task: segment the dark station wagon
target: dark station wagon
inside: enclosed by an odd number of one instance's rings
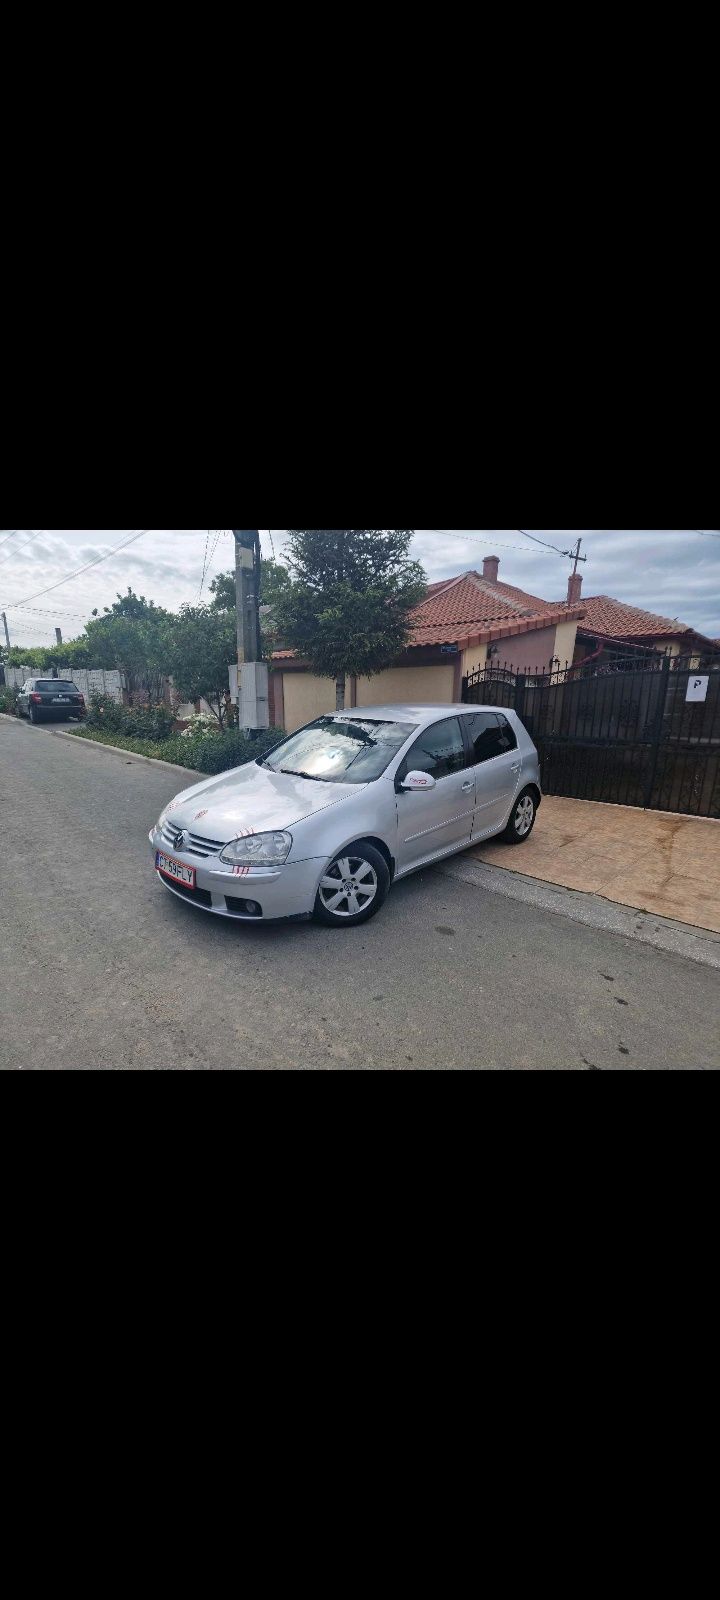
[[[83,719],[87,713],[84,696],[73,682],[67,680],[44,678],[38,678],[33,680],[27,680],[18,695],[18,713],[27,716],[33,724],[47,718],[55,719],[68,718]]]

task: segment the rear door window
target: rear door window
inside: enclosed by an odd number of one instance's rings
[[[517,741],[514,731],[506,718],[497,712],[480,712],[466,718],[466,726],[472,749],[472,763],[478,765],[517,748]]]

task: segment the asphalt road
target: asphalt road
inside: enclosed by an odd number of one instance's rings
[[[169,896],[153,873],[146,834],[164,805],[191,777],[0,718],[0,813],[3,831],[0,888],[0,1063],[4,1069],[273,1069],[384,1068],[581,1069],[717,1068],[720,1064],[720,986],[717,971],[693,961],[435,870],[398,884],[378,918],[359,930],[339,932],[310,924],[249,928],[212,918]]]

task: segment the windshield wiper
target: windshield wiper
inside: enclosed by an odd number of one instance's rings
[[[286,775],[292,775],[312,781],[326,781],[312,774],[298,770],[283,768],[272,769],[279,774]]]

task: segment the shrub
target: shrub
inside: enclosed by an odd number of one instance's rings
[[[127,707],[103,696],[93,695],[85,726],[109,733],[121,734],[131,739],[155,741],[162,741],[170,737],[174,724],[174,714],[163,704],[138,707]]]
[[[134,753],[165,761],[207,775],[215,775],[248,763],[265,754],[286,736],[281,728],[270,729],[253,738],[237,729],[230,730],[211,738],[206,735],[190,739],[178,735],[159,741],[136,738],[109,730],[86,726],[71,730],[74,736],[120,747]]]
[[[230,729],[211,739],[202,736],[199,740],[181,741],[188,756],[187,764],[204,773],[217,774],[248,763],[267,753],[285,737],[281,729],[269,729],[253,738],[239,729]],[[181,763],[185,765],[185,756]]]
[[[0,711],[10,715],[18,715],[17,706],[18,692],[16,688],[8,685],[9,686],[0,686]]]

